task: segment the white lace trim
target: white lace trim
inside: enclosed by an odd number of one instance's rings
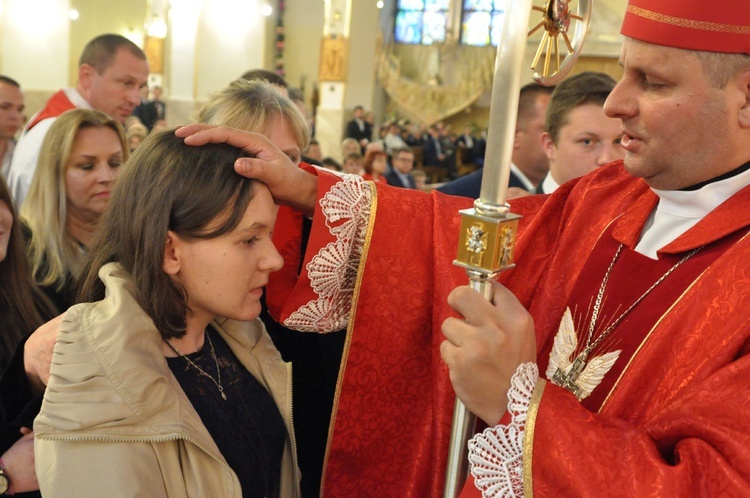
[[[523,476],[523,446],[528,409],[539,376],[538,367],[533,363],[524,363],[519,366],[511,380],[511,386],[508,393],[508,410],[511,415],[510,424],[488,428],[480,434],[475,435],[468,443],[471,472],[474,477],[477,488],[482,491],[483,498],[503,498],[522,497],[524,493]]]
[[[292,313],[284,323],[288,327],[305,332],[325,332],[345,328],[349,320],[352,299],[368,226],[372,200],[372,193],[368,185],[362,178],[355,175],[342,175],[342,181],[335,184],[323,197],[319,202],[325,217],[325,222],[331,233],[336,236],[336,241],[328,244],[317,253],[306,267],[310,279],[312,290],[319,296]]]

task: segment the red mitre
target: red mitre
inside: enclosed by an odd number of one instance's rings
[[[655,44],[693,50],[729,53],[743,53],[750,54],[750,0],[723,0],[711,2],[706,0],[630,0],[625,15],[621,31],[623,35],[639,40]]]

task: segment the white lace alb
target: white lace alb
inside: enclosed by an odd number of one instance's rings
[[[507,425],[500,425],[488,428],[481,433],[474,436],[468,443],[471,472],[475,479],[475,484],[482,492],[483,498],[505,498],[522,497],[524,493],[523,468],[523,452],[526,420],[531,399],[539,377],[538,366],[532,362],[519,365],[511,380],[511,386],[508,392],[508,411],[511,415],[511,422]]]
[[[343,175],[343,180],[335,184],[323,197],[319,202],[329,231],[336,237],[336,241],[328,244],[319,251],[306,266],[312,287],[317,297],[299,308],[284,321],[284,325],[295,330],[314,332],[326,332],[345,328],[349,322],[350,309],[369,219],[372,200],[372,193],[367,182],[355,175]]]

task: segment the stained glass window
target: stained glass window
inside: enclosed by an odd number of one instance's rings
[[[445,41],[449,6],[451,0],[399,0],[397,10],[395,24],[395,39],[396,43],[419,44],[431,44]]]
[[[461,32],[461,43],[466,45],[481,46],[491,45],[496,46],[499,41],[502,29],[502,24],[504,20],[505,7],[507,0],[464,0],[463,5]]]

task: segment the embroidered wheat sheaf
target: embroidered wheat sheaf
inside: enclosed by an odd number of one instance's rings
[[[359,264],[366,235],[371,203],[371,192],[365,181],[355,175],[344,175],[344,179],[333,187],[320,201],[326,224],[332,234],[336,236],[336,241],[327,245],[317,253],[306,267],[310,278],[312,289],[318,297],[298,309],[285,321],[285,325],[296,330],[315,332],[323,332],[345,328],[349,320],[350,308]]]
[[[524,430],[531,398],[539,376],[537,366],[531,362],[519,366],[511,381],[511,387],[508,393],[508,410],[511,415],[511,423],[489,428],[472,438],[468,443],[471,472],[475,479],[475,483],[484,498],[510,498],[523,496],[523,452]]]

